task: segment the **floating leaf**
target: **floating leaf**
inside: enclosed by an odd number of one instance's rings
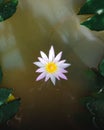
[[[0,123],[2,123],[8,120],[14,116],[18,110],[20,105],[20,99],[16,99],[12,93],[13,91],[13,89],[9,88],[0,88]]]
[[[85,72],[86,76],[86,77],[88,80],[88,84],[87,82],[88,88],[87,86],[88,91],[92,94],[91,95],[96,93],[100,91],[104,86],[104,77],[99,73],[98,69],[94,68],[90,68],[85,71],[86,73]]]
[[[7,100],[10,94],[12,93],[13,89],[9,88],[0,88],[0,105],[4,104]]]
[[[89,28],[89,29],[99,31],[104,30],[104,13],[100,14],[97,14],[90,18],[85,21],[86,22],[81,23],[81,25],[83,25]]]
[[[93,14],[98,13],[96,12],[100,9],[104,9],[104,0],[86,0],[85,4],[82,6],[78,14],[80,15],[83,14]]]
[[[14,100],[10,102],[4,104],[0,106],[0,123],[1,123],[5,122],[11,118],[18,112],[20,104],[20,99],[15,99],[17,100]]]
[[[90,113],[91,117],[92,115],[92,120],[95,126],[99,127],[100,128],[104,128],[104,86],[101,90],[100,88],[100,91],[96,93],[94,93],[90,96],[84,98],[83,100],[86,105],[87,108]]]
[[[0,6],[0,22],[5,20],[12,16],[16,11],[17,3],[18,5],[18,0],[5,0],[3,1],[1,0],[0,3],[1,1]]]
[[[0,4],[3,3],[4,0],[0,0]]]
[[[95,125],[96,124],[99,128],[104,128],[104,99],[97,99],[93,101],[88,103],[87,106],[88,110],[89,110],[93,117],[93,121]]]
[[[104,0],[86,0],[85,4],[82,6],[78,14],[80,15],[85,14],[93,14],[93,16],[92,16],[85,21],[80,24],[83,25],[87,27],[92,30],[99,31],[100,31],[104,30]]]
[[[98,69],[102,76],[104,76],[104,58],[99,65],[98,68]]]
[[[85,72],[87,77],[88,77],[89,80],[95,79],[96,77],[96,73],[91,69],[87,69],[89,70],[85,70],[87,71]]]

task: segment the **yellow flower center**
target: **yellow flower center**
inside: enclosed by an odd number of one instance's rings
[[[49,73],[54,73],[57,69],[57,65],[53,62],[48,62],[50,63],[46,64],[46,71]]]

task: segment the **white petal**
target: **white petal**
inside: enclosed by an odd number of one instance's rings
[[[40,68],[35,71],[39,73],[44,72],[44,68]]]
[[[67,73],[68,71],[62,68],[61,69],[60,67],[58,71],[62,73]]]
[[[53,84],[55,85],[56,81],[56,80],[55,76],[51,75],[51,77],[50,77]]]
[[[62,60],[57,63],[59,66],[65,62],[67,60]]]
[[[48,80],[50,77],[49,73],[48,75],[47,73],[45,80],[45,82],[48,81]]]
[[[46,64],[46,61],[40,57],[38,57],[38,59],[42,64]]]
[[[56,73],[57,74],[53,74],[59,81],[60,79],[60,78],[58,74]]]
[[[39,67],[43,67],[44,65],[40,62],[34,62],[32,63]]]
[[[49,61],[52,61],[54,59],[55,55],[54,49],[52,45],[49,51]]]
[[[54,62],[57,62],[61,59],[62,53],[61,51],[60,53],[58,53],[54,60]]]
[[[41,57],[46,61],[48,61],[48,58],[46,54],[42,51],[40,51]]]
[[[44,73],[42,73],[37,77],[36,81],[38,81],[42,79],[47,75],[43,72]]]
[[[72,64],[66,63],[62,63],[64,64],[60,64],[61,69],[62,68],[66,68],[70,66]]]
[[[67,80],[67,77],[62,73],[60,73],[59,76],[61,78]]]

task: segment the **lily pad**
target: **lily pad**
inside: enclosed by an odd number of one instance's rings
[[[100,31],[104,30],[104,0],[86,0],[85,4],[82,6],[78,14],[79,15],[83,15],[90,14],[91,15],[90,18],[89,18],[80,24],[85,26],[92,30],[99,31]]]
[[[104,128],[104,99],[98,99],[94,100],[88,103],[87,106],[88,109],[92,115],[93,119],[92,117],[93,121],[94,125],[95,125],[100,128]]]
[[[12,16],[16,11],[16,8],[18,4],[18,0],[2,0],[4,1],[1,0],[0,3],[0,22],[5,20]]]
[[[3,123],[10,119],[18,112],[20,104],[20,99],[15,99],[17,100],[14,100],[10,102],[4,104],[0,106],[0,123]]]
[[[80,15],[85,14],[93,14],[98,13],[96,12],[100,9],[104,9],[104,0],[86,0],[85,4],[82,6],[78,14]]]
[[[98,69],[102,76],[104,76],[104,58],[99,65],[98,68]]]
[[[0,0],[0,4],[3,3],[4,0]]]
[[[20,99],[18,98],[17,100],[12,93],[13,91],[13,89],[9,88],[0,88],[0,123],[3,123],[9,120],[10,119],[18,112],[20,104]]]
[[[87,27],[92,30],[100,31],[104,30],[104,13],[100,14],[97,14],[90,18],[89,18],[85,21],[80,24],[83,25]]]
[[[12,93],[13,89],[9,88],[0,88],[0,105],[4,104],[8,98],[11,93]]]

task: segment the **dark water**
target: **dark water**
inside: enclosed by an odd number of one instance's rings
[[[21,97],[22,101],[19,113],[18,112],[17,117],[9,121],[7,127],[5,126],[1,129],[5,129],[34,130],[44,130],[42,129],[51,130],[83,130],[96,129],[92,123],[92,118],[88,116],[88,112],[82,104],[81,105],[80,99],[87,95],[89,91],[90,84],[84,72],[90,67],[96,67],[103,55],[104,50],[103,41],[103,33],[96,33],[91,31],[84,27],[80,26],[80,20],[84,18],[76,15],[78,10],[84,2],[86,0],[79,0],[81,1],[74,0],[73,3],[69,0],[42,0],[30,0],[32,1],[24,0],[20,0],[17,11],[13,17],[6,21],[0,24],[0,44],[1,60],[1,64],[3,71],[3,79],[2,86],[12,88],[14,88],[14,95],[17,97]],[[68,80],[66,81],[63,80],[57,81],[54,87],[50,81],[44,83],[44,80],[37,82],[35,80],[38,75],[34,71],[38,68],[32,64],[35,61],[37,61],[37,57],[40,56],[40,50],[41,50],[47,53],[51,45],[53,45],[55,49],[56,53],[63,51],[63,59],[66,59],[68,63],[71,63],[71,67],[68,68],[68,75],[67,73]]]

